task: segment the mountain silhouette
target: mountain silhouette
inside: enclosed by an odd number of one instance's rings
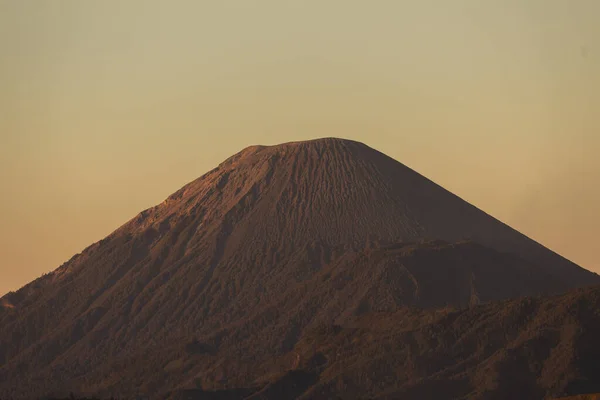
[[[598,276],[578,266],[523,235],[398,162],[359,142],[329,138],[271,146],[250,146],[154,207],[144,211],[99,242],[95,243],[52,272],[3,297],[0,302],[0,398],[22,398],[74,391],[100,396],[173,395],[187,389],[202,397],[210,390],[247,396],[291,396],[288,382],[312,387],[323,375],[294,369],[300,365],[298,348],[312,331],[333,326],[343,327],[372,315],[411,315],[415,326],[423,326],[408,310],[420,310],[429,318],[441,309],[458,310],[516,297],[550,295],[600,282]],[[291,369],[296,371],[279,378],[278,372]]]

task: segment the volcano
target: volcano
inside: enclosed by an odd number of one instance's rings
[[[334,335],[376,317],[418,327],[437,320],[439,312],[480,312],[491,302],[526,296],[537,298],[600,282],[598,276],[578,266],[500,222],[402,164],[359,142],[329,138],[312,141],[248,147],[150,209],[144,211],[101,241],[95,243],[57,269],[0,299],[0,398],[27,398],[71,391],[107,397],[145,395],[161,397],[223,393],[231,398],[276,398],[288,387],[313,387],[322,377],[298,368],[309,362],[319,365],[334,361],[308,357],[307,339],[324,330]],[[310,396],[311,391],[287,392],[282,398]],[[349,355],[346,342],[332,341]],[[334,398],[334,384],[323,398]]]

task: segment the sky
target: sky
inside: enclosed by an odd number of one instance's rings
[[[600,6],[598,0],[423,0],[325,1],[245,0],[231,1],[135,0],[0,0],[0,296],[54,269],[93,242],[98,241],[144,209],[161,202],[174,191],[250,144],[269,144],[331,136],[359,140],[404,163],[468,201],[589,270],[600,272],[596,251],[600,230]]]

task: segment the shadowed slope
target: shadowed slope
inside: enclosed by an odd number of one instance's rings
[[[253,393],[241,398],[270,400],[287,399],[315,400],[340,398],[399,399],[407,400],[436,399],[504,400],[509,399],[541,400],[572,394],[563,400],[594,400],[598,398],[597,392],[600,388],[600,371],[595,364],[600,354],[600,344],[596,339],[600,334],[600,287],[575,290],[561,296],[535,299],[527,298],[483,305],[463,310],[422,310],[405,308],[392,313],[371,313],[349,319],[342,325],[321,326],[305,333],[291,352],[283,357],[279,373],[272,373],[254,383]],[[190,392],[188,399],[202,399],[201,394]]]
[[[576,290],[561,296],[538,299],[529,298],[490,304],[461,311],[432,311],[404,310],[390,314],[374,313],[357,318],[334,330],[311,331],[301,339],[295,349],[302,359],[297,368],[320,375],[317,383],[300,398],[307,400],[333,398],[414,399],[543,399],[560,395],[596,393],[600,390],[600,370],[596,367],[600,354],[600,287]]]
[[[391,311],[403,305],[435,307],[447,304],[461,306],[516,296],[552,293],[597,281],[597,276],[576,266],[468,204],[403,165],[362,144],[338,139],[321,140],[245,149],[199,179],[185,186],[159,205],[144,212],[55,271],[2,298],[0,320],[0,393],[26,393],[31,396],[47,389],[80,387],[120,395],[143,389],[147,391],[168,390],[186,383],[195,376],[193,368],[181,369],[170,345],[200,341],[204,353],[224,351],[225,360],[264,360],[290,350],[307,327],[373,311]],[[224,386],[248,383],[259,371],[224,369]],[[149,352],[155,359],[146,365]]]

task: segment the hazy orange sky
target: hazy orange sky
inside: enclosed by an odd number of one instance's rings
[[[399,160],[481,208],[588,269],[600,272],[597,250],[600,226],[600,1],[596,0],[226,1],[134,1],[0,0],[0,296],[55,268],[88,245],[100,239],[145,208],[150,207],[245,146],[331,136],[360,140]]]

